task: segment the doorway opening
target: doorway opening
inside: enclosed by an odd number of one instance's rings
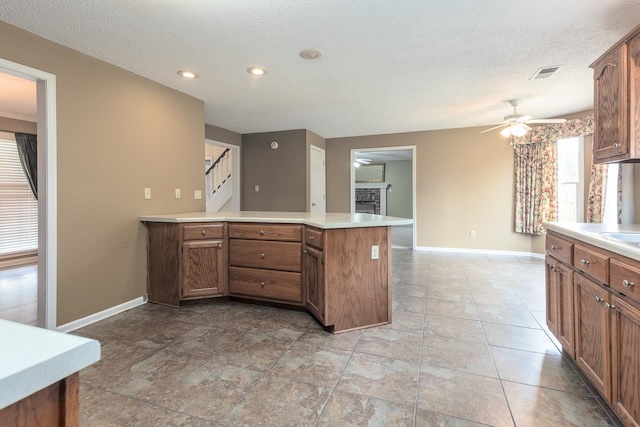
[[[351,166],[350,181],[350,213],[368,213],[415,219],[416,200],[416,163],[415,154],[416,146],[401,146],[397,147],[385,147],[352,149],[350,161]],[[392,227],[392,247],[415,249],[416,245],[416,225],[414,220],[414,225]]]
[[[241,185],[241,158],[240,147],[238,146],[217,141],[206,139],[205,144],[204,175],[205,179],[206,207],[206,212],[231,211],[239,211],[240,207],[241,195],[240,191]]]
[[[55,75],[0,58],[0,73],[31,81],[36,83],[36,99],[37,145],[38,216],[37,293],[37,325],[50,329],[55,329],[57,325],[56,313],[57,267],[57,173],[56,108],[56,79]]]

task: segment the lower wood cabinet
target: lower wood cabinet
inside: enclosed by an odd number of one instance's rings
[[[575,358],[576,362],[607,402],[611,402],[611,360],[610,355],[611,331],[609,310],[610,304],[610,294],[598,284],[580,274],[575,274],[575,330],[576,343]]]
[[[638,426],[640,422],[640,367],[640,308],[613,295],[611,301],[611,316],[612,326],[611,330],[612,368],[612,398],[611,403],[614,410],[625,424],[633,426]]]
[[[304,252],[304,285],[306,292],[306,308],[316,316],[321,322],[325,322],[325,296],[324,267],[323,252],[308,245]]]
[[[203,241],[188,241],[183,243],[183,277],[181,291],[181,299],[189,299],[218,296],[224,294],[226,281],[226,265],[225,258],[226,246],[223,240],[207,240]]]
[[[547,303],[546,308],[547,324],[550,330],[557,338],[567,353],[573,357],[575,356],[574,319],[574,272],[567,266],[547,255],[546,260],[546,287]]]

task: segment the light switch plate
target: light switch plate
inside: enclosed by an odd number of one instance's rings
[[[374,244],[371,248],[371,258],[372,260],[376,260],[379,259],[379,246],[375,245]]]
[[[151,199],[151,188],[144,188],[144,198],[147,199]]]
[[[176,199],[180,199],[181,197],[181,189],[177,188],[176,190],[175,188],[175,197]]]
[[[194,193],[194,199],[198,200],[201,199],[202,199],[202,191],[200,190],[195,190]]]

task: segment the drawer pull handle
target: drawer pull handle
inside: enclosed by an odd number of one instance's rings
[[[206,230],[202,230],[202,235],[205,236],[206,234]]]
[[[605,306],[607,310],[615,309],[615,306],[609,303],[605,303]]]
[[[633,282],[631,282],[625,279],[624,281],[623,279],[622,285],[626,288],[630,287],[634,287],[635,285],[635,283]]]
[[[305,249],[304,248],[303,253],[307,254],[305,253],[307,253],[309,252]]]
[[[590,261],[584,259],[580,259],[582,260],[580,261],[582,265],[588,266],[590,263]]]
[[[615,148],[619,148],[621,147],[621,143],[614,143],[613,146]]]
[[[604,302],[604,299],[601,298],[597,296],[595,296],[595,299],[597,303],[601,303]]]
[[[262,237],[265,233],[265,232],[261,230],[259,233]]]
[[[265,284],[266,283],[262,282],[260,284],[261,288],[264,288]]]
[[[552,250],[556,250],[560,249],[560,247],[553,245],[551,247]]]
[[[260,255],[261,259],[264,259],[265,258],[265,254],[263,253]]]
[[[218,243],[218,248],[221,249],[222,247],[222,243]]]
[[[309,240],[314,240],[314,236],[308,236]]]

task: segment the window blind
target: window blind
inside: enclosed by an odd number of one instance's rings
[[[0,139],[0,258],[19,252],[36,250],[38,246],[38,206],[22,168],[15,141]]]

